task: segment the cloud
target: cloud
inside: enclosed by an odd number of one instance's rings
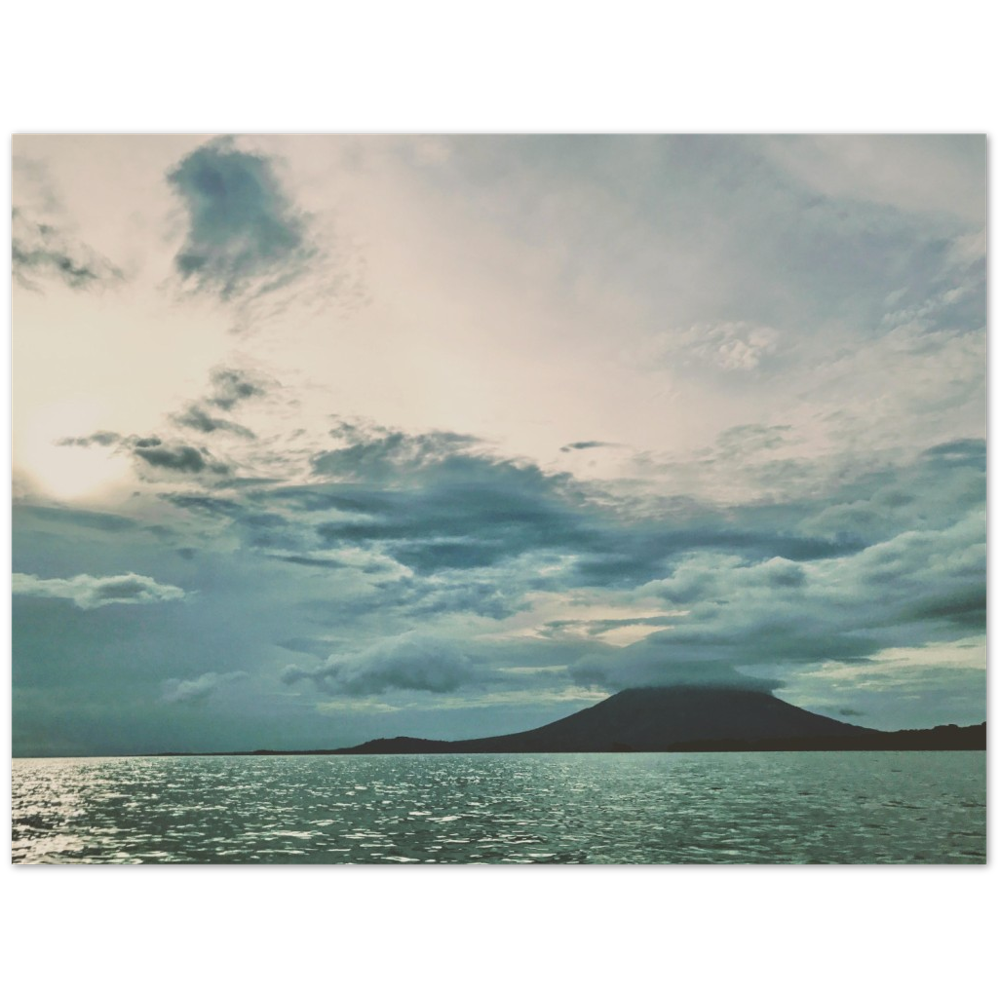
[[[231,368],[219,367],[212,370],[210,377],[212,388],[209,395],[204,398],[206,402],[227,411],[231,410],[238,404],[252,398],[265,396],[267,389],[267,380],[257,373]]]
[[[589,531],[581,512],[557,494],[563,478],[545,475],[537,467],[462,455],[450,455],[403,473],[379,455],[376,474],[383,479],[401,473],[406,481],[377,490],[330,486],[325,492],[329,509],[352,515],[316,523],[315,532],[327,546],[376,544],[400,563],[424,575],[449,569],[490,566],[525,554],[585,546]],[[339,475],[369,464],[372,455],[351,455],[352,461],[337,465]]]
[[[330,434],[344,442],[342,447],[319,453],[311,459],[312,469],[318,474],[337,478],[370,481],[399,476],[405,470],[413,472],[435,466],[450,458],[467,454],[483,442],[474,436],[441,431],[413,434],[376,425],[372,426],[340,421]]]
[[[184,243],[174,262],[181,279],[199,292],[212,292],[227,300],[247,294],[258,295],[273,291],[300,276],[316,253],[308,235],[308,218],[295,208],[279,181],[272,161],[262,155],[239,151],[231,139],[213,140],[189,153],[166,177],[183,203],[188,217],[188,229]]]
[[[79,447],[88,448],[94,445],[109,447],[121,441],[123,437],[116,432],[106,431],[99,431],[89,435],[77,437],[68,437],[61,439],[57,442],[58,446],[67,447]]]
[[[337,654],[330,656],[323,667],[310,669],[288,666],[282,674],[283,681],[289,685],[304,679],[312,680],[322,691],[338,694],[363,695],[381,694],[391,689],[442,693],[451,692],[477,679],[470,657],[457,644],[413,632],[386,639],[357,654]]]
[[[482,443],[472,436],[439,432],[413,434],[382,428],[359,431],[348,424],[348,442],[341,448],[312,456],[313,472],[329,480],[300,489],[282,489],[269,494],[269,500],[283,499],[299,508],[337,513],[336,519],[313,521],[312,530],[325,548],[371,546],[420,574],[433,575],[450,570],[489,567],[526,554],[582,546],[591,530],[584,522],[584,512],[562,492],[572,481],[564,474],[546,474],[532,463],[511,461],[473,451]]]
[[[601,687],[607,690],[619,690],[638,687],[670,687],[683,686],[720,687],[743,690],[772,692],[781,686],[781,681],[742,674],[726,663],[712,662],[665,663],[659,651],[642,643],[636,643],[619,652],[587,654],[570,667],[570,675],[578,684]]]
[[[702,322],[683,330],[673,330],[659,337],[653,350],[661,362],[672,361],[685,365],[701,365],[729,372],[752,372],[762,367],[777,350],[781,337],[776,329],[743,321],[729,321],[720,323]]]
[[[181,508],[198,510],[210,514],[218,516],[237,516],[244,510],[237,501],[215,496],[199,494],[165,494],[164,499]]]
[[[952,464],[979,467],[985,463],[987,453],[986,442],[981,439],[959,439],[944,442],[926,449],[922,454],[927,458],[947,466]]]
[[[169,415],[169,420],[176,426],[208,435],[222,433],[249,440],[256,440],[254,432],[244,425],[225,417],[210,412],[213,408],[228,413],[245,401],[266,396],[273,382],[256,372],[218,366],[210,374],[211,386],[208,393],[186,405],[183,409]],[[156,438],[145,442],[132,438],[123,439],[111,432],[101,432],[88,438],[66,439],[62,444],[112,443],[121,439],[133,444],[133,453],[150,464],[179,471],[201,472],[206,469],[217,474],[229,472],[227,463],[213,460],[205,448],[196,449],[183,445],[174,446],[168,454],[148,449],[157,448],[163,443]]]
[[[836,487],[779,503],[634,505],[627,494],[593,491],[569,475],[488,454],[476,438],[439,432],[412,434],[383,427],[340,423],[334,431],[342,447],[312,455],[313,480],[303,484],[278,483],[164,496],[172,504],[218,520],[218,537],[266,558],[306,621],[342,632],[345,648],[375,627],[398,636],[348,655],[341,647],[321,667],[288,667],[286,682],[310,680],[323,691],[356,698],[396,690],[443,692],[495,684],[500,654],[462,630],[491,618],[500,633],[513,629],[553,646],[554,665],[574,682],[612,690],[628,686],[695,682],[772,689],[797,672],[831,662],[864,663],[899,643],[941,642],[981,633],[984,604],[984,442],[966,439],[933,444],[911,462],[836,472]],[[771,451],[784,440],[784,425],[742,425],[722,435],[714,456]],[[571,595],[566,614],[529,616],[545,594]],[[325,645],[304,630],[295,641],[313,655]],[[612,599],[620,617],[586,613]],[[164,447],[158,439],[143,439],[143,448]],[[514,686],[528,684],[523,674],[511,676]]]
[[[35,575],[15,573],[12,578],[12,592],[16,595],[70,600],[82,609],[89,610],[112,604],[147,604],[181,600],[187,595],[180,587],[159,583],[152,578],[130,573],[115,576],[99,577],[80,575],[70,579],[40,579]]]
[[[168,441],[158,433],[144,434],[124,434],[108,430],[100,430],[87,435],[62,438],[56,442],[58,446],[83,448],[106,447],[136,458],[142,476],[153,469],[163,473],[199,476],[205,474],[219,476],[227,475],[232,469],[231,463],[216,457],[204,446],[191,444],[186,441]],[[260,373],[227,367],[219,367],[212,370],[210,377],[211,386],[208,393],[167,417],[174,426],[208,435],[226,434],[249,441],[257,440],[254,432],[240,423],[210,412],[211,407],[228,413],[245,401],[265,396],[275,383]]]
[[[186,409],[171,417],[172,421],[179,426],[185,427],[208,434],[219,432],[226,432],[250,439],[255,437],[254,433],[244,426],[229,420],[212,416],[201,407],[196,404],[191,404]]]
[[[627,617],[568,619],[558,619],[547,621],[537,630],[538,634],[553,637],[580,634],[591,637],[603,637],[612,632],[627,632],[637,626],[642,627],[642,631],[655,631],[657,627],[668,626],[674,623],[674,615],[663,614]]]
[[[156,435],[139,436],[135,435],[124,436],[110,431],[100,431],[88,436],[64,438],[57,442],[58,446],[88,448],[95,445],[103,447],[114,447],[131,455],[149,467],[167,472],[188,473],[196,475],[207,472],[216,475],[224,475],[231,470],[228,464],[213,457],[207,448],[194,446],[181,442],[168,443]]]
[[[613,443],[598,441],[576,441],[568,444],[560,448],[560,452],[568,452],[576,450],[585,450],[608,447],[616,447]]]
[[[41,520],[54,522],[57,527],[70,528],[79,527],[107,532],[123,532],[137,527],[139,522],[131,518],[111,513],[66,507],[50,507],[27,504],[18,504],[15,509],[20,516],[27,514]]]
[[[827,196],[884,203],[908,212],[939,212],[954,213],[972,222],[980,221],[985,213],[986,142],[984,135],[814,135],[762,137],[759,142],[766,155],[792,176]]]
[[[143,445],[137,444],[132,448],[132,453],[148,465],[169,471],[184,472],[197,474],[207,471],[220,475],[229,472],[229,466],[212,458],[207,449],[182,444],[166,445],[158,440],[156,444]]]
[[[765,452],[779,448],[786,443],[786,433],[792,429],[789,425],[775,425],[749,424],[730,427],[718,435],[715,445],[717,459],[729,460],[757,452]]]
[[[360,551],[400,564],[421,578],[443,582],[449,574],[506,573],[505,604],[520,591],[565,586],[629,588],[676,574],[661,596],[692,589],[686,558],[694,553],[728,555],[741,564],[761,564],[762,583],[791,590],[802,585],[805,564],[848,557],[899,534],[901,525],[917,518],[928,527],[941,527],[957,513],[981,505],[984,487],[981,446],[960,442],[932,451],[910,466],[883,466],[874,472],[838,473],[836,491],[780,504],[753,503],[714,508],[696,504],[639,510],[633,504],[590,493],[571,476],[545,473],[535,465],[469,452],[469,441],[459,436],[413,435],[383,429],[354,444],[313,457],[312,466],[331,481],[251,491],[247,498],[267,509],[286,511],[285,522],[278,524],[281,547],[308,559]],[[785,429],[755,425],[737,429],[724,443],[733,452],[771,449]],[[259,528],[243,506],[224,511],[247,528]],[[256,530],[252,538],[267,540]]]
[[[323,569],[342,568],[346,565],[342,560],[327,557],[314,557],[298,555],[283,555],[273,557],[291,564]]]
[[[54,278],[75,290],[115,283],[123,279],[123,272],[87,245],[47,224],[30,222],[15,208],[12,223],[12,259],[13,277],[23,287],[37,291],[38,287],[33,279]]]
[[[647,684],[689,683],[695,678],[714,678],[719,668],[743,668],[751,674],[774,677],[813,664],[871,662],[885,650],[904,644],[951,642],[981,634],[985,623],[985,532],[981,509],[944,528],[904,532],[855,552],[803,564],[777,559],[751,563],[732,553],[694,552],[684,557],[670,577],[640,586],[636,596],[666,601],[685,613],[663,629],[624,649],[584,655],[569,670],[579,683],[597,684],[612,689]]]
[[[235,671],[223,674],[208,672],[192,680],[168,679],[163,682],[163,701],[170,704],[203,702],[223,685],[231,684],[244,679],[249,675],[243,671]]]
[[[222,432],[253,440],[256,436],[249,428],[229,419],[208,412],[214,408],[228,413],[241,404],[249,400],[266,396],[274,382],[259,373],[226,367],[216,367],[210,373],[211,386],[207,394],[192,402],[180,411],[171,415],[170,420],[176,425],[207,434]]]

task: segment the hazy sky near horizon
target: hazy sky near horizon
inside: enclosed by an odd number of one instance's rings
[[[13,734],[15,755],[340,746],[379,736],[469,737],[532,727],[577,710],[625,686],[699,681],[769,687],[801,707],[882,729],[985,719],[986,142],[982,136],[74,136],[14,137],[14,289]]]

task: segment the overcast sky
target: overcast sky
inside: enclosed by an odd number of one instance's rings
[[[34,137],[14,139],[14,303],[13,730],[15,755],[338,746],[380,736],[473,737],[538,726],[630,686],[700,681],[767,688],[807,709],[883,729],[985,719],[985,141],[981,136],[733,137]]]

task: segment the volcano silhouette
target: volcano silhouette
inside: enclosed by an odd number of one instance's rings
[[[859,743],[889,734],[841,722],[791,705],[765,692],[716,687],[688,687],[626,689],[595,705],[560,720],[532,730],[507,735],[459,741],[425,740],[409,737],[376,740],[339,752],[350,753],[475,753],[651,751],[696,748],[688,745],[729,743],[739,745],[778,741],[828,742],[834,745]]]

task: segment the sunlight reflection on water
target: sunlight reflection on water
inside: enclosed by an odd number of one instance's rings
[[[22,863],[782,863],[984,863],[986,859],[985,752],[636,754],[14,759],[12,860]]]

